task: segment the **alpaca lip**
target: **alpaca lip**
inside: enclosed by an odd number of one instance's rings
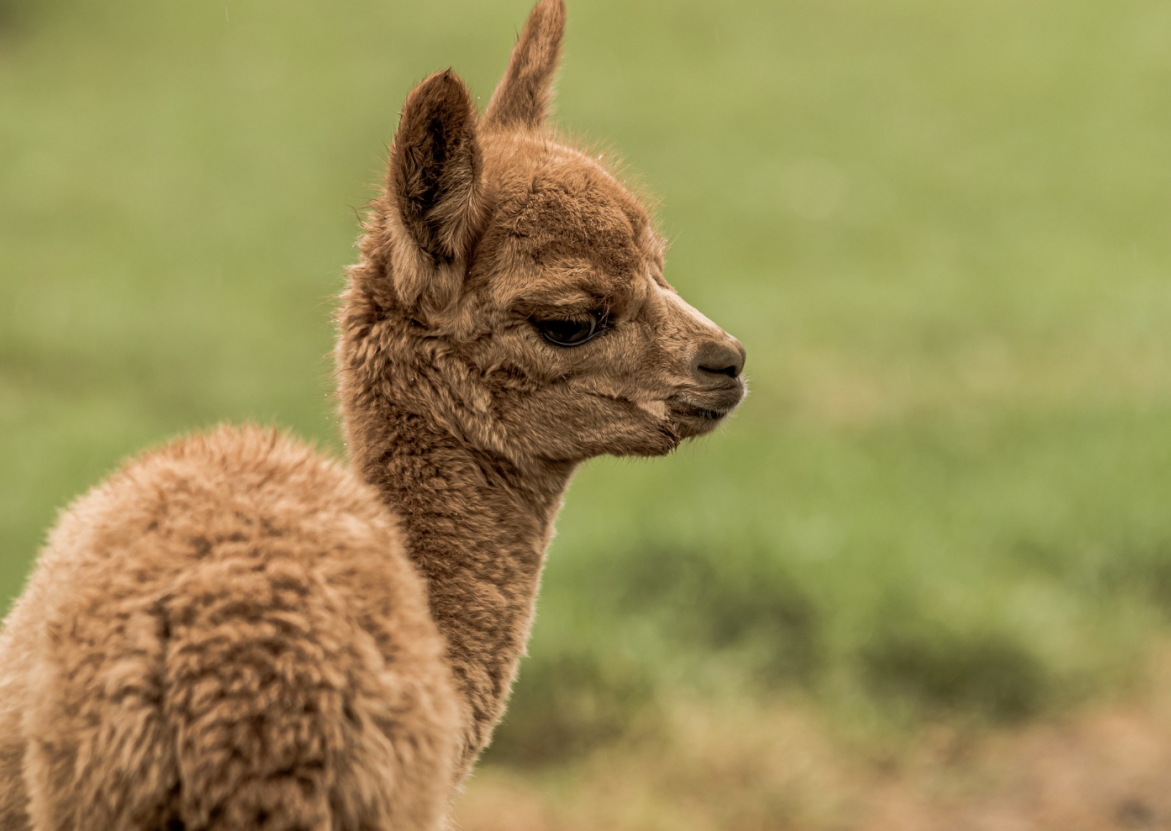
[[[671,404],[672,421],[675,429],[681,438],[690,438],[708,433],[715,429],[722,420],[735,409],[735,405],[721,407],[711,403],[705,406],[689,402],[676,401]]]
[[[720,420],[728,414],[731,410],[716,410],[699,407],[694,407],[687,414],[694,417],[705,420],[716,421]]]
[[[679,394],[667,401],[674,417],[713,425],[731,413],[740,403],[744,396],[743,383],[738,380],[727,389],[717,390],[706,390],[701,394],[691,392]]]

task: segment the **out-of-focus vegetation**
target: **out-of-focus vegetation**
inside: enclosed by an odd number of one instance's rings
[[[671,733],[670,703],[684,698],[726,713],[743,701],[794,700],[851,735],[902,735],[927,723],[1023,726],[1141,683],[1151,645],[1166,637],[1171,591],[1171,6],[1163,1],[732,0],[573,1],[556,120],[566,131],[613,145],[662,203],[660,218],[673,243],[668,275],[684,295],[746,343],[752,396],[722,432],[663,461],[595,461],[574,481],[551,553],[531,654],[488,763],[541,770]],[[330,386],[330,310],[357,231],[355,212],[370,197],[406,91],[429,72],[453,64],[485,101],[501,71],[529,0],[158,3],[145,0],[0,0],[0,604],[15,595],[54,512],[135,450],[222,419],[274,421],[339,450]]]

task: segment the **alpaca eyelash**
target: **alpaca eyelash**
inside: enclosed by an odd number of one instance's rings
[[[561,348],[571,348],[583,345],[601,335],[610,328],[606,312],[601,309],[595,309],[580,315],[575,315],[548,317],[531,317],[530,322],[548,343]]]

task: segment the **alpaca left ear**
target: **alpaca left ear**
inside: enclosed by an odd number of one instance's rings
[[[390,155],[387,180],[392,232],[397,239],[392,254],[392,273],[398,301],[410,309],[424,302],[434,308],[444,308],[458,296],[467,259],[481,229],[480,152],[476,137],[476,112],[469,92],[459,77],[449,70],[430,76],[407,97]]]
[[[542,126],[549,110],[554,77],[560,56],[566,16],[564,0],[540,0],[532,11],[512,53],[505,75],[493,95],[484,115],[484,125],[536,129]]]

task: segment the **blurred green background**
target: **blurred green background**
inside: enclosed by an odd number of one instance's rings
[[[530,655],[489,763],[513,766],[562,764],[645,730],[674,695],[715,703],[777,695],[803,698],[841,724],[896,731],[931,721],[1013,725],[1141,684],[1149,650],[1168,635],[1171,589],[1171,8],[1167,1],[939,0],[573,0],[555,120],[567,133],[616,147],[641,184],[661,198],[660,221],[672,243],[667,274],[686,298],[746,343],[751,394],[737,417],[714,436],[657,462],[594,461],[575,479],[553,544]],[[0,608],[16,595],[54,513],[134,451],[221,420],[272,421],[339,450],[330,378],[331,310],[407,90],[431,71],[453,65],[486,102],[529,7],[528,0],[307,0],[162,3],[144,0],[0,0]]]

